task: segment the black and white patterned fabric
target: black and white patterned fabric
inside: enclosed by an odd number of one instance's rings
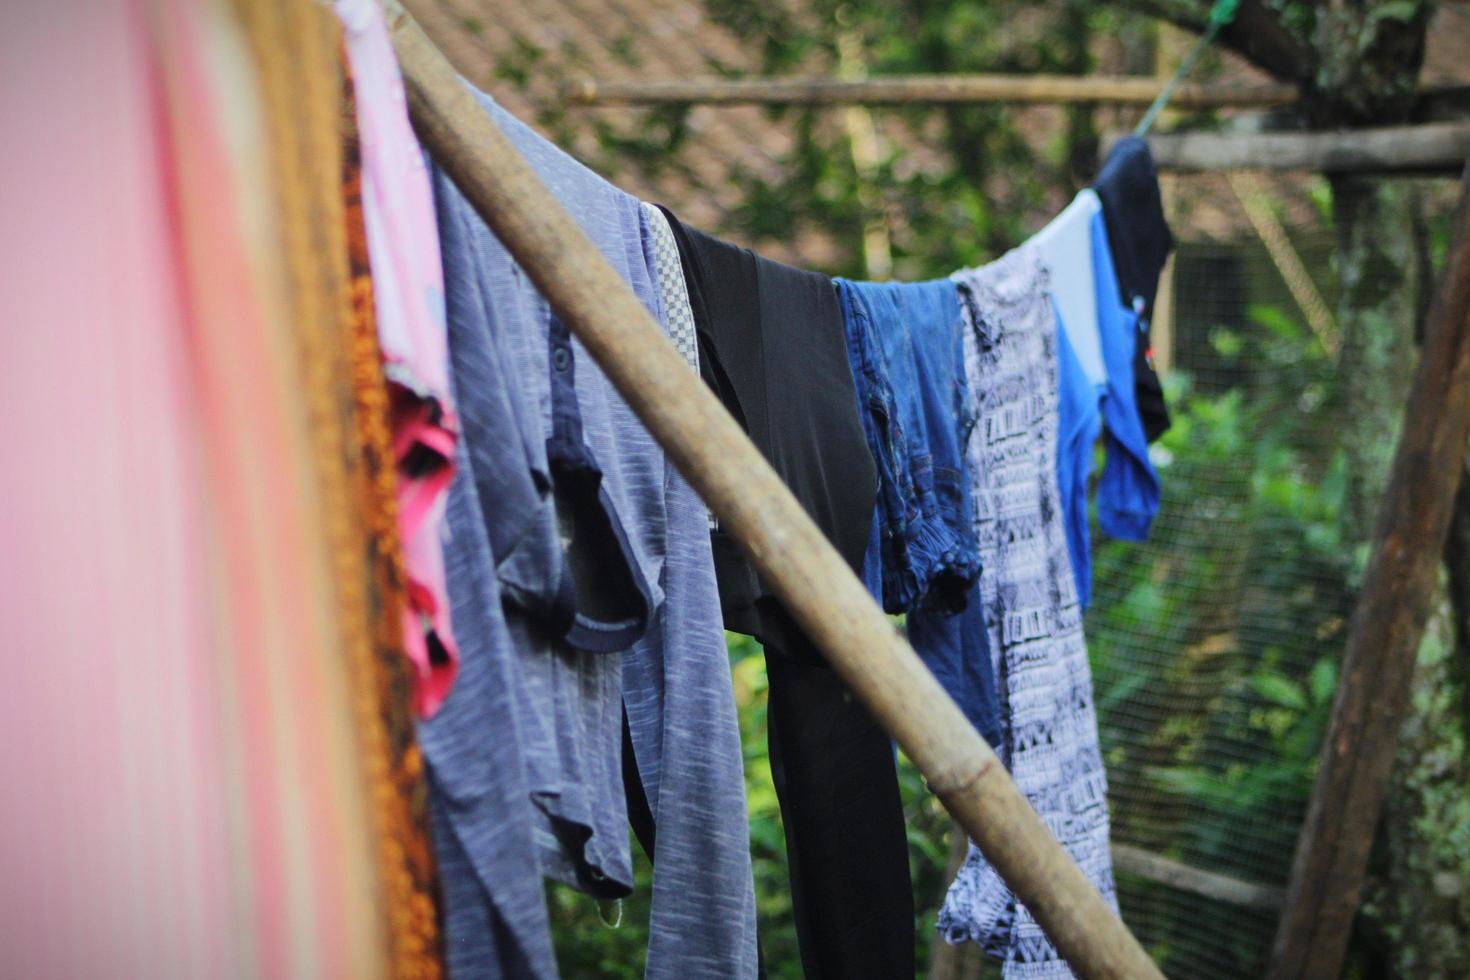
[[[1061,510],[1056,465],[1058,417],[1058,338],[1046,269],[1037,250],[1023,246],[989,265],[956,273],[964,309],[964,358],[969,390],[979,417],[966,454],[982,563],[980,589],[996,674],[1003,729],[1002,754],[1018,787],[1115,911],[1117,904],[1111,864],[1105,776],[1099,745],[1092,682]],[[1069,977],[1071,971],[1028,910],[1018,901],[973,843],[941,910],[938,926],[949,942],[975,941],[1004,960],[1003,975],[1010,980]]]
[[[696,327],[676,241],[664,215],[657,207],[644,202],[642,206],[645,219],[653,234],[653,252],[657,285],[667,318],[667,328],[671,340],[679,352],[697,373],[699,368]]]

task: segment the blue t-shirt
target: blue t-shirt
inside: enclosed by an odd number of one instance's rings
[[[1106,384],[1097,387],[1088,379],[1067,340],[1066,330],[1059,329],[1059,422],[1057,467],[1071,560],[1079,600],[1085,607],[1090,597],[1091,571],[1087,487],[1092,468],[1093,446],[1101,431],[1105,436],[1106,461],[1096,489],[1100,530],[1113,537],[1128,540],[1145,540],[1160,501],[1160,481],[1148,457],[1147,441],[1135,399],[1134,358],[1137,339],[1137,315],[1124,305],[1115,275],[1104,218],[1100,212],[1091,219],[1092,257],[1101,345],[1107,372]],[[1054,279],[1066,275],[1066,270],[1050,270]]]

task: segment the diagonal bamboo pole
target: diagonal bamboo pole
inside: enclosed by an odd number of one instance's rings
[[[397,0],[383,0],[406,84],[411,117],[426,148],[446,170],[638,414],[847,683],[926,776],[930,787],[987,855],[1079,975],[1091,978],[1163,978],[1145,952],[1042,823],[996,758],[734,421],[686,365],[630,290],[485,114],[449,65]]]

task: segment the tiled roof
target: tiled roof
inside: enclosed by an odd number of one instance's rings
[[[729,220],[745,192],[736,172],[776,183],[783,174],[783,159],[793,147],[790,117],[776,118],[760,107],[692,107],[684,121],[686,132],[675,154],[659,151],[666,123],[655,110],[628,107],[562,108],[557,97],[560,84],[582,76],[609,81],[676,79],[717,74],[753,74],[759,70],[759,54],[710,16],[698,0],[407,0],[405,4],[461,73],[562,146],[637,196],[667,204],[688,221],[738,240]],[[1470,0],[1441,4],[1430,29],[1424,84],[1470,83]],[[1223,179],[1187,177],[1194,230],[1214,239],[1250,233]],[[926,169],[943,161],[937,125],[911,126],[880,113],[874,115],[889,144],[903,147],[899,170]],[[787,241],[752,243],[771,256],[816,264],[856,243],[834,243],[800,229]],[[1065,121],[1055,107],[1016,110],[1018,124],[1039,151],[1057,138]],[[1306,178],[1272,179],[1270,187],[1291,214],[1310,222],[1313,213]],[[1124,71],[1128,58],[1114,38],[1100,37],[1096,53],[1099,72]],[[1222,55],[1219,76],[1233,81],[1263,78],[1237,57]],[[1102,128],[1130,126],[1137,110],[1103,110],[1096,116]],[[1066,195],[1061,192],[1028,222],[1038,226]],[[831,66],[813,63],[804,70],[822,74]],[[1023,36],[1027,25],[1018,20],[1014,29]],[[839,125],[835,111],[824,124]]]
[[[756,61],[727,30],[709,20],[701,4],[679,0],[534,0],[492,4],[477,0],[409,0],[406,5],[464,76],[496,97],[502,104],[636,195],[666,203],[695,223],[718,228],[726,214],[739,204],[739,190],[727,178],[732,165],[772,180],[780,176],[780,159],[793,145],[788,131],[754,107],[695,107],[687,117],[688,134],[672,164],[659,168],[616,167],[616,156],[599,151],[598,131],[636,134],[648,124],[649,110],[627,108],[576,110],[564,116],[556,104],[559,84],[580,76],[608,80],[662,79],[756,70]]]

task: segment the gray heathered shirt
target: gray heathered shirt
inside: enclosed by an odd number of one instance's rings
[[[626,698],[635,758],[658,825],[648,976],[754,976],[756,963],[754,906],[739,738],[703,506],[583,348],[574,340],[576,388],[586,442],[603,471],[603,482],[630,540],[633,557],[654,594],[648,634],[625,655],[587,654],[550,639],[524,609],[560,575],[548,500],[527,504],[518,469],[544,494],[551,412],[546,303],[441,171],[434,174],[446,276],[455,388],[470,464],[461,471],[481,483],[477,508],[451,508],[449,551],[460,548],[457,521],[477,517],[486,531],[506,605],[506,630],[494,657],[519,665],[501,675],[515,683],[513,710],[467,709],[480,723],[461,736],[489,741],[517,743],[534,807],[526,806],[542,872],[596,893],[613,894],[631,883],[625,805],[620,770],[622,698]],[[666,323],[653,275],[652,235],[637,201],[603,181],[481,95],[481,103],[653,314]],[[526,896],[524,859],[501,866],[476,851],[476,835],[459,833],[466,860],[446,863],[445,878],[472,869],[500,917],[507,918],[499,895]],[[461,759],[445,750],[431,752],[425,740],[436,789],[453,802],[455,786],[484,778],[456,770]],[[501,801],[483,795],[443,810],[441,824],[484,826],[478,810]],[[498,364],[499,381],[461,370],[467,344]],[[459,975],[496,975],[461,957]],[[454,908],[450,908],[449,945],[474,940],[456,933]],[[483,914],[479,928],[500,934],[504,925]],[[446,895],[467,894],[446,879]],[[485,425],[473,424],[483,401]],[[455,708],[455,689],[441,714]]]
[[[447,964],[451,977],[503,978],[552,978],[557,974],[533,833],[528,770],[516,717],[520,709],[521,665],[505,623],[470,457],[462,442],[458,467],[448,495],[444,544],[447,583],[461,660],[454,685],[437,713],[419,725],[419,739],[428,763],[433,840],[445,902],[444,934]]]

